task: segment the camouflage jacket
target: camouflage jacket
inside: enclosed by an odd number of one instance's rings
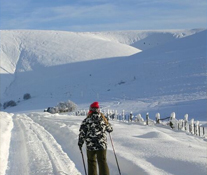
[[[82,146],[85,140],[87,148],[90,151],[98,150],[102,150],[107,148],[107,136],[106,131],[108,132],[112,132],[113,130],[112,126],[108,123],[102,113],[92,113],[91,115],[84,119],[80,127],[79,132],[80,130],[78,145],[81,146]]]

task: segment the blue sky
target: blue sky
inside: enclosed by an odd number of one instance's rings
[[[47,30],[81,31],[106,31],[129,30],[146,30],[169,29],[182,29],[203,28],[207,28],[207,0],[0,0],[0,30],[11,29],[24,29]]]

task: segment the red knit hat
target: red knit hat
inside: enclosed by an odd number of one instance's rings
[[[97,102],[95,102],[91,104],[90,107],[93,108],[99,108],[99,103]]]

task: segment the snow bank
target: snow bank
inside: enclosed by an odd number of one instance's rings
[[[7,168],[9,153],[10,144],[11,136],[11,131],[13,127],[13,123],[12,118],[13,114],[11,114],[4,112],[0,112],[0,163],[0,175],[4,175]]]

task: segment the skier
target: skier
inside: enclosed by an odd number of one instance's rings
[[[109,175],[109,169],[107,163],[106,155],[107,145],[107,138],[106,131],[110,133],[111,132],[113,131],[113,128],[105,117],[100,111],[98,102],[95,102],[90,105],[90,108],[87,117],[83,120],[79,130],[79,138],[78,145],[82,150],[82,144],[83,146],[85,140],[87,149],[88,171],[88,175],[97,175],[97,170],[96,159],[97,159],[99,170],[99,175]]]

